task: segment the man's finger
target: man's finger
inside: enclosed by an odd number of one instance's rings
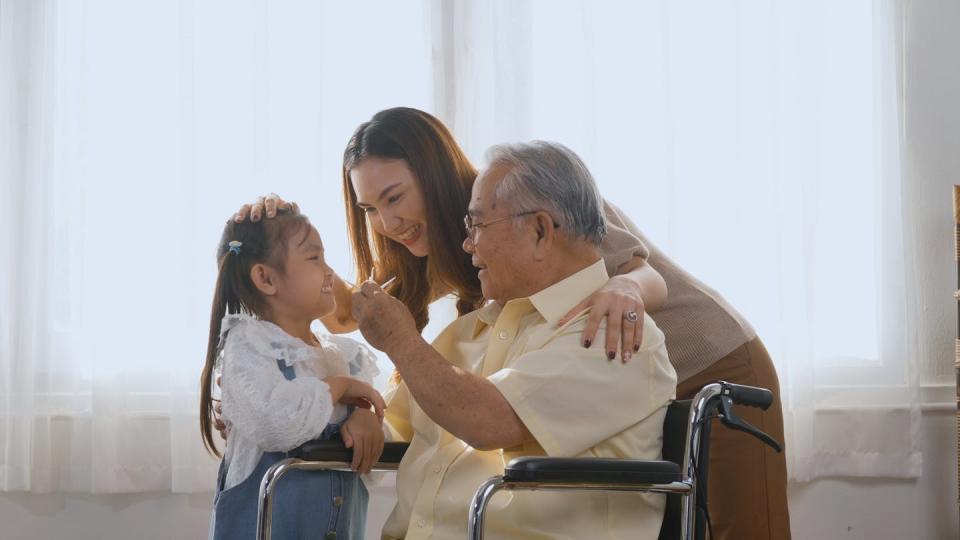
[[[366,297],[371,297],[378,292],[383,292],[379,285],[375,282],[371,280],[367,280],[360,284],[360,292]]]

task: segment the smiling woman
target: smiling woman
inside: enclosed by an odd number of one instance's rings
[[[358,276],[374,275],[380,280],[395,276],[398,280],[388,291],[409,307],[420,331],[428,324],[428,305],[441,296],[454,292],[458,294],[457,311],[463,314],[478,308],[482,299],[476,272],[470,262],[470,256],[461,249],[463,236],[461,219],[466,213],[471,188],[477,172],[444,125],[426,112],[410,108],[396,108],[380,112],[356,129],[344,152],[343,187],[347,216]],[[337,314],[342,319],[349,317],[349,302],[342,302]]]
[[[350,171],[351,182],[357,195],[356,204],[366,215],[372,228],[379,234],[390,238],[402,244],[415,256],[424,258],[429,252],[428,230],[424,218],[423,191],[406,161],[402,159],[384,159],[372,157],[363,161]]]

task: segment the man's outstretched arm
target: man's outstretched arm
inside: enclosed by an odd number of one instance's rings
[[[418,404],[439,426],[476,449],[490,450],[517,446],[533,438],[510,404],[493,383],[463,370],[451,364],[421,337],[408,310],[400,301],[385,293],[372,282],[365,282],[353,297],[353,314],[366,340],[391,358]]]

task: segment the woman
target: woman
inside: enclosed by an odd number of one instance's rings
[[[414,109],[398,108],[381,111],[357,129],[344,151],[343,188],[358,277],[373,276],[379,282],[396,277],[386,290],[406,304],[421,330],[427,324],[429,303],[443,295],[455,294],[460,315],[478,308],[483,301],[476,272],[461,246],[466,234],[462,223],[476,171],[442,123],[428,114]],[[567,314],[561,324],[589,306],[592,312],[583,336],[584,347],[592,347],[599,324],[606,318],[605,349],[612,360],[620,348],[623,361],[627,361],[643,337],[629,330],[628,319],[648,309],[666,337],[667,349],[678,375],[678,399],[690,398],[704,385],[719,379],[771,389],[776,401],[765,413],[748,407],[737,411],[748,421],[782,442],[783,426],[778,383],[773,364],[750,325],[716,293],[684,271],[651,244],[615,206],[604,205],[610,231],[601,249],[611,280]],[[785,458],[753,440],[726,429],[713,430],[710,469],[709,504],[714,536],[718,538],[789,538]],[[338,310],[323,321],[331,332],[351,331],[357,326],[350,314],[350,285],[337,279]],[[273,195],[241,208],[235,219],[273,217],[277,208],[289,205]]]
[[[479,308],[483,301],[476,270],[462,246],[466,234],[463,221],[476,171],[441,121],[424,112],[408,108],[396,108],[378,112],[373,119],[357,128],[344,153],[343,190],[358,280],[372,275],[379,283],[394,277],[398,278],[385,289],[408,306],[421,331],[428,323],[428,304],[451,293],[456,296],[459,316]],[[642,336],[634,332],[631,318],[663,304],[667,290],[662,277],[645,262],[647,251],[625,228],[618,214],[608,208],[609,232],[601,249],[611,280],[600,290],[570,311],[560,324],[591,306],[589,321],[583,337],[584,347],[593,346],[597,330],[604,317],[607,321],[604,346],[611,361],[620,352],[622,360],[627,362],[639,347]],[[342,333],[357,329],[351,314],[351,287],[338,276],[336,282],[337,310],[322,321],[332,333]],[[273,216],[278,208],[289,204],[273,194],[241,208],[235,217],[239,221]]]

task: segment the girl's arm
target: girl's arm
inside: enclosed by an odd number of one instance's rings
[[[252,339],[244,339],[245,326],[256,323],[246,323],[232,328],[225,344],[222,383],[223,419],[231,425],[231,430],[240,432],[256,441],[258,446],[265,451],[287,451],[320,436],[334,412],[334,402],[329,385],[314,377],[297,377],[291,380],[286,379],[280,369],[274,355],[260,346]]]

